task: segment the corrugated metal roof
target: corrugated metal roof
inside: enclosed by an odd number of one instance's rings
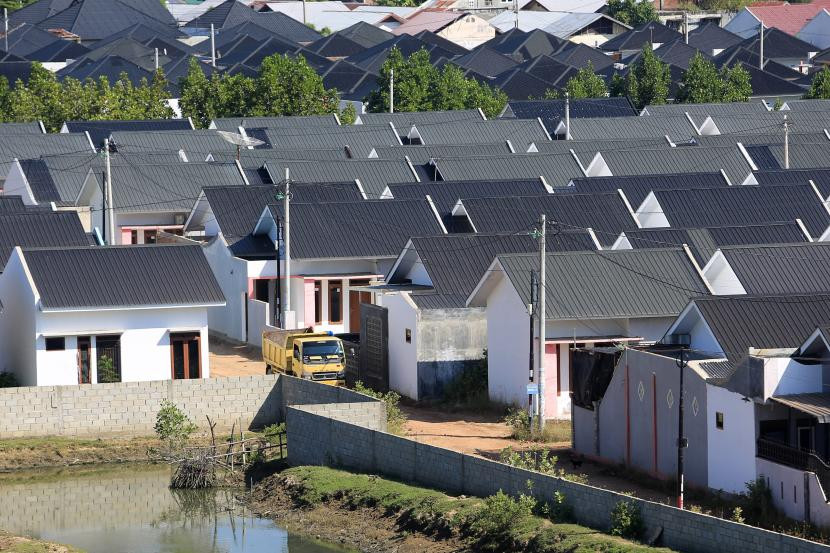
[[[741,245],[788,243],[806,242],[806,237],[796,222],[790,223],[771,223],[760,225],[754,225],[689,229],[679,228],[655,228],[626,231],[626,237],[634,249],[648,249],[668,247],[687,244],[701,267],[705,266],[718,248]]]
[[[779,222],[792,222],[799,217],[813,237],[821,236],[830,224],[830,216],[811,186],[790,185],[786,186],[743,186],[682,190],[658,190],[654,192],[663,211],[671,226],[685,228],[746,225]]]
[[[823,424],[830,423],[830,393],[805,393],[800,394],[772,396],[771,400],[796,410],[803,414],[806,414],[815,418],[818,422]]]
[[[0,174],[5,178],[9,171],[9,164],[15,159],[30,159],[63,154],[89,154],[91,158],[95,153],[86,134],[67,133],[49,134],[36,134],[27,133],[23,134],[5,134],[0,142]]]
[[[391,126],[385,125],[352,125],[344,126],[308,129],[304,128],[280,128],[279,130],[269,129],[265,131],[269,144],[276,149],[325,148],[343,148],[348,146],[357,158],[367,158],[373,147],[399,145],[400,141]]]
[[[528,196],[549,194],[540,179],[517,180],[461,181],[450,181],[419,183],[390,184],[389,189],[395,199],[417,199],[424,198],[427,194],[431,197],[440,216],[448,218],[460,198]]]
[[[698,118],[703,119],[708,116],[726,116],[762,114],[767,114],[768,110],[765,104],[759,100],[754,100],[747,102],[717,103],[698,104],[680,103],[656,105],[649,105],[644,108],[642,113],[646,116],[681,116],[688,113],[695,118],[696,123]]]
[[[367,199],[380,199],[388,184],[395,182],[410,182],[416,179],[407,161],[397,160],[365,159],[353,159],[342,161],[330,161],[326,160],[310,161],[298,161],[287,159],[270,159],[264,163],[274,183],[282,180],[288,167],[290,179],[313,183],[345,182],[359,180],[365,192]]]
[[[806,336],[810,335],[816,327],[830,320],[830,295],[818,294],[804,295],[756,296],[751,295],[731,296],[713,296],[695,299],[695,304],[723,350],[732,361],[746,356],[750,347],[757,348],[797,348],[802,344]]]
[[[608,150],[600,152],[613,176],[672,174],[682,172],[717,172],[724,171],[733,185],[740,185],[751,175],[752,167],[737,147],[711,148],[697,146],[693,147],[659,148],[628,150]],[[583,164],[587,165],[592,160],[584,159]],[[636,119],[649,119],[644,116]]]
[[[169,131],[189,131],[194,130],[189,119],[159,119],[155,120],[147,120],[71,121],[64,122],[68,131],[78,133],[89,132],[91,138],[94,145],[98,146],[103,144],[104,139],[109,137],[114,131],[148,131],[152,132]]]
[[[408,158],[415,164],[423,164],[428,162],[432,159],[439,159],[443,157],[454,157],[492,155],[504,155],[511,154],[507,141],[497,143],[449,144],[417,145],[378,147],[373,149],[378,159],[401,159]]]
[[[515,154],[504,156],[474,156],[455,158],[444,157],[436,161],[441,180],[459,180],[528,179],[543,177],[551,187],[565,187],[571,179],[584,176],[584,172],[572,155],[568,154]]]
[[[153,245],[143,246],[86,247],[51,249],[24,249],[23,254],[40,297],[40,305],[42,310],[86,309],[126,307],[224,304],[225,298],[199,245]]]
[[[345,161],[349,159],[345,148],[318,149],[277,150],[269,148],[241,149],[240,163],[244,169],[259,169],[270,159],[289,159],[301,161],[333,161],[340,160]],[[213,152],[213,161],[229,163],[236,160],[236,153],[225,152],[221,153]]]
[[[498,143],[508,140],[517,144],[528,144],[532,142],[541,142],[549,140],[548,134],[538,120],[508,119],[495,119],[497,120],[479,121],[463,120],[416,124],[415,126],[424,144]],[[397,128],[402,135],[406,135],[409,129]]]
[[[600,193],[598,194],[551,194],[539,196],[473,198],[461,200],[470,219],[478,232],[494,233],[499,232],[517,232],[523,229],[530,230],[537,222],[541,213],[546,213],[549,232],[553,236],[556,231],[556,224],[560,223],[563,230],[593,228],[600,243],[607,247],[612,245],[621,232],[638,227],[618,193]]]
[[[293,259],[346,258],[387,258],[397,256],[411,236],[439,234],[442,230],[432,208],[426,200],[366,200],[357,202],[319,203],[291,203],[291,255]],[[281,205],[270,205],[271,211],[276,218],[281,217]]]
[[[236,146],[226,141],[214,130],[191,130],[187,131],[171,131],[163,132],[141,131],[117,131],[112,133],[112,139],[119,152],[140,154],[155,153],[177,153],[182,149],[190,162],[203,162],[210,154],[215,152],[236,153]]]
[[[795,100],[787,100],[786,105],[790,111],[794,111],[798,112],[805,111],[830,111],[830,100],[820,99],[799,99]]]
[[[54,202],[65,205],[74,204],[88,174],[89,168],[101,166],[101,159],[96,156],[61,155],[35,159],[23,159],[19,161],[36,201],[42,203]]]
[[[14,247],[61,247],[84,246],[89,244],[88,238],[76,213],[67,211],[22,211],[15,213],[4,210],[0,213],[0,266],[4,266]]]
[[[503,117],[516,117],[522,119],[530,119],[541,118],[549,132],[553,132],[559,121],[565,117],[565,100],[555,100],[536,100],[514,101],[509,102]],[[600,98],[588,100],[570,100],[570,118],[583,118],[588,117],[592,118],[615,117],[635,116],[636,112],[626,97],[617,97],[613,98]]]
[[[630,203],[635,207],[641,205],[651,191],[662,189],[680,189],[726,187],[728,184],[721,173],[715,172],[707,173],[689,172],[683,173],[648,175],[593,177],[585,177],[572,180],[573,186],[562,192],[571,191],[578,193],[616,192],[619,188],[623,191]]]
[[[721,384],[726,382],[732,375],[736,369],[735,363],[729,360],[719,360],[715,361],[706,361],[698,362],[697,366],[705,372],[705,377],[706,381],[716,384]]]
[[[807,170],[803,169],[796,169],[769,171],[763,171],[755,172],[754,176],[757,182],[762,186],[771,185],[808,184],[811,179],[825,199],[830,197],[830,169],[824,169],[816,168]]]
[[[432,123],[446,123],[466,121],[483,121],[482,113],[476,109],[463,109],[465,110],[410,112],[380,113],[366,113],[358,115],[358,119],[362,124],[373,125],[387,125],[391,122],[403,135],[413,125]]]
[[[280,129],[288,127],[298,128],[321,127],[335,127],[340,126],[337,119],[332,113],[331,115],[309,116],[288,116],[266,117],[246,117],[218,118],[213,120],[211,127],[219,130],[223,130],[237,133],[240,126],[246,129]]]
[[[36,122],[20,123],[0,123],[0,135],[13,134],[44,134],[40,126],[40,122],[34,121]]]
[[[686,306],[690,298],[707,293],[706,286],[682,248],[654,250],[631,250],[576,252],[549,254],[546,259],[546,319],[569,320],[644,317],[669,317],[679,314]],[[525,304],[530,304],[530,272],[539,268],[538,255],[501,255],[497,258]]]
[[[620,139],[631,138],[659,138],[667,136],[674,142],[681,142],[697,136],[698,132],[685,116],[668,116],[661,117],[618,117],[578,118],[572,119],[570,123],[570,134],[574,140],[587,140],[616,138]]]
[[[783,125],[785,115],[793,132],[804,133],[823,133],[825,129],[830,128],[830,112],[800,112],[773,111],[764,113],[746,114],[728,115],[724,114],[711,116],[721,134],[738,134],[742,133],[777,134],[783,136]],[[701,125],[705,117],[693,116],[694,123]]]
[[[830,292],[830,243],[813,242],[813,243],[738,246],[722,247],[721,251],[748,294],[780,294],[810,292]]]

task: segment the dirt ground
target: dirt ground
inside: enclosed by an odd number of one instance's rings
[[[4,532],[0,531],[0,552],[9,553],[70,553],[77,552],[77,550],[68,546],[35,540],[23,537],[12,536]]]
[[[265,365],[261,358],[261,350],[246,344],[233,343],[211,336],[209,340],[210,374],[211,378],[220,377],[244,376],[265,374]]]

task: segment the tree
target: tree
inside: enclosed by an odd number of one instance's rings
[[[599,98],[608,96],[608,90],[604,80],[594,72],[594,68],[591,61],[588,61],[587,65],[579,70],[575,76],[570,78],[567,83],[565,89],[568,93],[571,99]]]
[[[313,68],[309,66],[302,55],[292,58],[280,55],[272,55],[264,59],[260,68],[260,76],[256,79],[255,92],[258,103],[254,109],[262,116],[305,115],[319,115],[336,112],[338,104],[338,97],[335,90],[327,90],[324,86],[322,79]]]
[[[658,20],[657,12],[652,2],[645,0],[608,0],[608,14],[612,17],[628,25],[635,27],[642,25],[649,22]]]
[[[348,102],[346,106],[340,111],[339,117],[341,125],[351,125],[355,123],[357,116],[356,109],[354,103]]]
[[[638,59],[630,65],[625,84],[625,94],[637,109],[642,109],[645,105],[665,104],[668,96],[671,79],[669,66],[658,59],[649,44],[645,44]],[[616,92],[618,92],[619,82],[613,83]]]
[[[365,100],[369,111],[376,112],[388,111],[390,102],[390,84],[394,69],[394,108],[396,112],[439,110],[480,109],[489,117],[495,117],[502,111],[507,100],[506,95],[474,79],[466,78],[460,69],[449,64],[438,70],[430,62],[429,53],[422,48],[405,59],[397,48],[393,48],[380,70],[380,75],[377,82],[378,87],[368,95]]]
[[[0,0],[0,12],[4,8],[8,9],[10,13],[11,12],[32,3],[37,0]]]
[[[211,93],[213,88],[202,70],[202,64],[195,57],[190,59],[187,75],[180,80],[180,105],[183,115],[191,117],[198,128],[206,128],[216,116],[216,105],[217,99]]]
[[[830,66],[825,66],[822,70],[814,74],[809,91],[803,96],[808,99],[830,99]]]
[[[677,97],[677,102],[700,103],[729,102],[747,101],[752,92],[749,73],[738,64],[731,67],[724,66],[719,72],[714,63],[697,53],[692,59],[683,75],[682,84]]]

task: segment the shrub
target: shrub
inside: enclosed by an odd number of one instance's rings
[[[568,473],[563,469],[557,467],[558,457],[552,454],[549,449],[541,448],[535,448],[524,451],[514,451],[510,446],[500,451],[500,461],[509,465],[550,475],[577,483],[587,484],[588,480],[587,476],[583,474],[572,474]]]
[[[367,387],[361,381],[356,381],[354,388],[355,391],[368,395],[382,401],[386,405],[387,423],[387,429],[390,433],[398,435],[403,435],[407,418],[399,407],[400,395],[393,391],[389,391],[385,393],[379,392]]]
[[[643,528],[643,524],[640,512],[638,507],[635,503],[626,501],[619,501],[616,505],[611,514],[611,534],[630,539],[637,539],[642,534]]]
[[[159,439],[167,443],[168,449],[171,451],[179,448],[183,446],[191,435],[197,428],[190,420],[175,404],[167,400],[162,400],[161,408],[157,414],[154,429]]]
[[[569,442],[571,439],[571,426],[570,421],[560,420],[546,420],[545,424],[541,432],[531,424],[531,420],[530,416],[525,409],[513,407],[508,409],[506,415],[501,420],[511,428],[511,438],[522,441],[533,441],[546,443],[559,442]]]
[[[4,388],[15,387],[19,386],[19,382],[14,374],[9,372],[0,372],[0,388]]]
[[[741,507],[736,506],[733,510],[730,520],[737,523],[741,523],[741,524],[745,523],[745,519],[743,515],[743,511]]]
[[[285,432],[285,422],[281,423],[277,423],[269,425],[264,427],[262,431],[265,438],[271,440],[276,439],[278,435],[279,435]]]
[[[559,491],[554,492],[552,500],[541,505],[540,509],[540,514],[553,522],[560,523],[573,521],[573,511],[571,506],[567,504],[565,495]]]
[[[518,440],[528,440],[531,436],[531,422],[530,417],[526,410],[519,408],[511,407],[507,412],[502,421],[511,428],[511,437]]]
[[[766,480],[762,477],[758,477],[756,480],[745,483],[747,491],[744,495],[744,507],[741,514],[745,511],[747,517],[756,522],[762,524],[770,518],[775,512],[771,491],[767,485]]]
[[[531,496],[522,494],[516,499],[499,490],[496,494],[485,498],[481,507],[467,515],[464,525],[469,533],[477,538],[478,544],[478,550],[499,551],[510,549],[514,541],[515,534],[532,521],[534,509],[536,508],[536,500]]]

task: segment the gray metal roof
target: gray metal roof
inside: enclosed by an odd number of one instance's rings
[[[459,199],[464,198],[487,197],[499,197],[545,195],[549,193],[543,185],[541,179],[532,179],[518,180],[460,181],[451,181],[416,183],[390,184],[389,189],[393,197],[397,199],[418,199],[430,196],[439,214],[443,217],[449,216]]]
[[[718,248],[740,245],[759,244],[793,243],[806,242],[807,238],[797,223],[770,223],[759,225],[701,228],[643,228],[624,232],[633,249],[650,249],[676,246],[686,244],[701,267],[705,266]]]
[[[241,174],[235,164],[205,163],[180,163],[163,165],[135,164],[116,164],[111,166],[114,208],[120,212],[189,212],[198,198],[203,187],[223,185],[245,185]],[[94,171],[90,177],[99,188],[103,186],[102,175]],[[86,182],[87,188],[91,182]]]
[[[15,159],[29,159],[67,154],[88,154],[91,158],[96,154],[86,134],[73,133],[43,134],[24,133],[3,135],[3,139],[0,142],[0,177],[5,178],[9,171],[9,164]]]
[[[741,185],[752,172],[752,167],[737,147],[712,148],[698,147],[640,149],[631,151],[604,151],[600,152],[613,176],[670,174],[686,172],[692,173],[724,171],[732,185]],[[586,168],[592,160],[587,157],[581,159]]]
[[[797,169],[765,171],[760,171],[753,173],[756,180],[761,186],[772,185],[803,184],[807,184],[811,181],[816,185],[824,198],[830,197],[830,168],[825,169],[815,168],[810,169]]]
[[[721,134],[753,133],[768,134],[773,134],[777,133],[783,135],[783,124],[785,115],[788,121],[790,130],[797,133],[822,132],[830,127],[830,111],[824,112],[800,112],[773,111],[765,113],[758,113],[750,115],[720,115],[711,117]],[[702,119],[693,118],[698,125],[702,124]]]
[[[720,250],[748,294],[780,294],[810,292],[830,292],[830,243],[813,242],[808,243],[755,245],[722,247]]]
[[[571,151],[577,152],[594,153],[607,150],[621,150],[628,151],[651,148],[669,148],[673,146],[663,137],[656,138],[624,139],[590,140],[556,140],[534,143],[537,153],[565,153]],[[521,145],[513,145],[518,152],[526,152],[528,148]]]
[[[704,377],[706,381],[716,384],[724,384],[732,375],[736,369],[735,362],[728,360],[704,361],[698,363],[698,367],[704,371],[705,375]]]
[[[685,308],[690,298],[707,293],[707,288],[686,254],[681,248],[654,250],[632,250],[573,252],[549,254],[546,259],[546,319],[562,320],[597,319],[640,317],[670,317],[678,314]],[[498,259],[511,282],[518,292],[524,304],[530,304],[530,271],[539,270],[539,255],[500,255]]]
[[[440,224],[427,200],[365,200],[357,202],[320,203],[291,203],[291,255],[293,259],[346,258],[387,258],[397,256],[411,236],[443,233]],[[275,218],[281,218],[281,205],[271,204],[270,209]]]
[[[33,121],[35,122],[15,123],[0,123],[0,135],[13,134],[43,134],[43,130],[39,121]]]
[[[830,111],[830,100],[814,99],[797,99],[795,100],[787,100],[786,105],[790,111]]]
[[[0,268],[5,264],[14,247],[61,247],[84,246],[89,244],[88,238],[76,213],[68,211],[27,211],[12,213],[4,210],[0,215]]]
[[[135,132],[144,131],[154,132],[173,131],[187,131],[194,130],[190,119],[156,119],[154,120],[106,120],[84,121],[66,121],[64,124],[69,133],[79,133],[88,132],[93,143],[96,147],[100,147],[105,139],[109,137],[115,131],[131,131]]]
[[[352,125],[348,126],[314,128],[294,127],[280,128],[279,130],[267,129],[265,133],[271,146],[276,149],[329,148],[344,148],[348,146],[353,153],[355,158],[366,158],[374,147],[396,145],[400,144],[399,138],[391,126],[385,125]]]
[[[568,154],[516,154],[500,156],[475,156],[451,158],[442,158],[436,161],[441,180],[454,180],[529,179],[543,177],[548,185],[555,187],[567,186],[571,179],[584,176],[584,172],[572,155]]]
[[[259,128],[288,128],[332,127],[339,126],[339,122],[333,113],[329,115],[311,116],[291,116],[269,117],[243,117],[221,118],[214,119],[211,124],[212,129],[234,132],[238,132],[240,126],[246,129]]]
[[[270,148],[241,149],[240,156],[240,163],[244,169],[259,169],[269,159],[284,159],[312,161],[321,161],[344,160],[349,159],[345,148],[321,149],[307,149],[277,150]],[[212,153],[213,161],[226,162],[233,162],[236,158],[236,152]]]
[[[186,153],[189,162],[204,162],[210,154],[216,152],[236,153],[236,146],[226,141],[215,130],[191,130],[189,131],[169,131],[163,132],[141,131],[119,131],[113,132],[111,137],[115,144],[118,152],[139,154],[156,153],[178,153],[181,149]]]
[[[421,138],[422,144],[500,143],[508,140],[515,144],[528,144],[532,142],[541,142],[549,140],[548,132],[553,129],[545,129],[538,120],[512,119],[497,119],[485,121],[460,121],[425,123],[418,124],[414,126]],[[403,137],[408,135],[409,129],[395,126]]]
[[[814,417],[818,422],[823,424],[830,423],[830,393],[802,393],[804,394],[779,395],[771,397],[771,400],[800,412]]]
[[[359,180],[365,192],[367,199],[379,199],[390,182],[410,182],[415,180],[415,176],[407,162],[402,160],[354,159],[342,161],[299,161],[288,159],[270,159],[264,163],[274,183],[284,179],[285,169],[289,168],[289,175],[291,179],[311,183],[318,183],[345,182]]]
[[[481,121],[485,119],[479,109],[468,109],[466,110],[413,112],[377,113],[366,113],[358,115],[357,124],[378,125],[387,125],[391,122],[403,134],[414,124],[439,123],[448,123],[464,121]]]
[[[743,115],[764,114],[769,112],[766,106],[761,100],[753,100],[749,102],[695,104],[680,103],[656,105],[651,105],[647,106],[641,111],[642,115],[659,117],[668,116],[681,116],[688,112],[697,121],[698,117],[702,117],[720,115]]]
[[[650,117],[618,117],[580,118],[570,119],[570,136],[575,140],[625,139],[638,138],[658,138],[667,136],[675,142],[681,142],[699,134],[690,121],[684,116]]]
[[[621,232],[638,227],[618,193],[601,193],[599,194],[551,194],[539,196],[470,198],[460,200],[477,232],[493,233],[498,232],[517,232],[532,229],[537,223],[541,213],[546,213],[549,234],[554,235],[557,231],[557,223],[561,224],[561,230],[585,229],[590,228],[594,230],[600,243],[607,247],[612,245]]]
[[[131,246],[24,249],[23,254],[38,293],[42,310],[81,310],[102,308],[224,304],[225,298],[199,245],[154,245],[150,246]]]
[[[70,155],[53,156],[35,159],[22,159],[18,160],[28,182],[36,201],[40,203],[55,202],[59,205],[73,205],[81,189],[91,167],[102,166],[99,156],[85,155]]]
[[[425,145],[415,145],[378,147],[373,150],[376,157],[380,159],[403,159],[407,156],[414,164],[423,164],[428,162],[432,159],[439,159],[445,157],[456,157],[490,155],[506,155],[512,153],[506,140],[498,143],[449,144]]]
[[[717,172],[709,173],[688,172],[684,173],[645,175],[595,177],[585,177],[572,180],[574,186],[564,190],[584,194],[603,192],[614,192],[621,188],[632,206],[639,206],[645,199],[651,191],[661,189],[686,189],[697,188],[724,187],[728,185],[722,174]]]
[[[729,359],[736,360],[746,356],[749,348],[796,348],[819,326],[830,320],[830,295],[820,294],[804,295],[777,295],[761,296],[751,295],[729,296],[712,296],[694,299],[695,305],[712,331],[718,343]]]
[[[785,185],[781,186],[743,186],[682,190],[655,190],[654,194],[671,226],[685,228],[747,225],[778,222],[792,222],[800,218],[813,238],[821,236],[830,224],[830,216],[810,185]]]

